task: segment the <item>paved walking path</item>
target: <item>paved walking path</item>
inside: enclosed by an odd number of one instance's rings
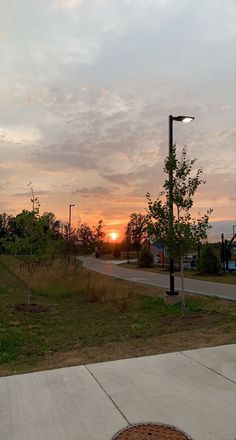
[[[144,284],[147,284],[165,288],[165,289],[169,289],[169,276],[164,274],[160,274],[134,269],[125,268],[115,264],[111,261],[108,261],[85,256],[87,257],[79,257],[83,262],[85,267],[98,272],[115,277]],[[193,293],[201,295],[214,296],[225,299],[236,301],[236,285],[189,279],[185,278],[184,285],[185,283],[185,291],[189,293]],[[175,277],[175,286],[177,290],[181,290],[181,281],[180,277]]]
[[[119,430],[132,424],[151,422],[172,425],[192,436],[193,440],[236,440],[236,344],[209,348],[94,364],[0,378],[0,440],[110,440]]]

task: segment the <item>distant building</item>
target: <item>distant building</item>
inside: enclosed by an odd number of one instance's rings
[[[168,260],[165,254],[165,250],[164,246],[160,243],[155,242],[150,239],[145,239],[145,241],[143,243],[143,247],[147,248],[154,258],[154,264],[163,266],[167,264],[168,264]]]

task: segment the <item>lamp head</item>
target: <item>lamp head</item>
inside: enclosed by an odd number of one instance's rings
[[[188,116],[175,116],[177,117],[173,117],[173,120],[185,123],[188,123],[194,120],[195,118],[196,117]]]

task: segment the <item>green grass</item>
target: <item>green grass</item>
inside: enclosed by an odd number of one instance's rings
[[[15,304],[27,303],[27,294],[24,279],[25,274],[21,273],[22,281],[19,276],[17,261],[5,260],[5,265],[0,264],[0,374],[29,371],[110,359],[185,349],[208,345],[215,345],[234,342],[236,338],[236,303],[216,299],[188,296],[186,302],[186,316],[181,318],[181,305],[169,306],[164,304],[160,289],[149,287],[114,279],[79,268],[75,274],[67,264],[56,266],[35,274],[33,281],[33,290],[30,302],[43,306],[46,311],[39,313],[16,310]],[[9,262],[16,272],[17,277],[6,268]]]

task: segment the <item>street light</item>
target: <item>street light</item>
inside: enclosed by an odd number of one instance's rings
[[[193,121],[196,117],[188,116],[175,116],[169,115],[169,225],[170,239],[173,240],[173,221],[174,217],[173,206],[173,152],[173,121],[176,121],[186,123]],[[175,295],[179,292],[175,291],[174,280],[174,260],[172,256],[170,256],[169,263],[170,286],[170,290],[166,292],[169,295]]]
[[[69,217],[68,234],[68,243],[69,247],[68,260],[70,263],[71,251],[71,213],[72,207],[76,207],[78,205],[74,204],[69,204]]]

